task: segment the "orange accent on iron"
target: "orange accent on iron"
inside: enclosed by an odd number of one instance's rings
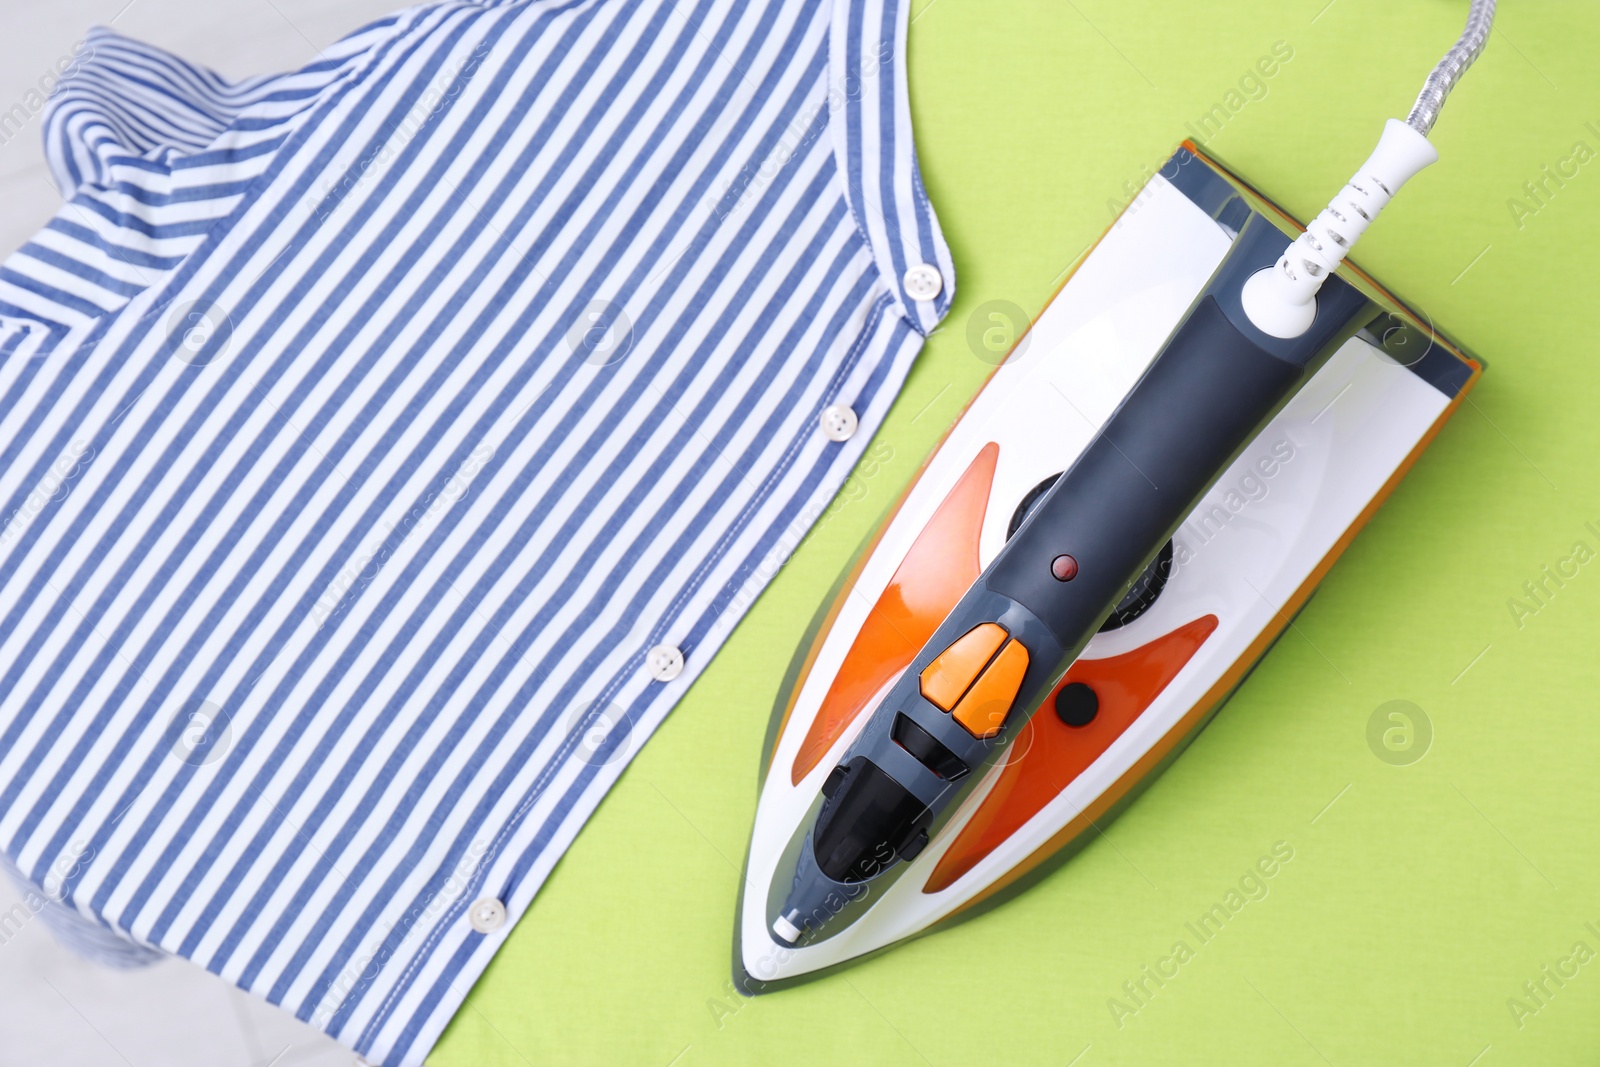
[[[1216,615],[1205,615],[1133,651],[1109,658],[1077,661],[1013,741],[1012,751],[1023,753],[1003,767],[996,782],[930,876],[923,892],[934,893],[949,887],[1059,795],[1132,725],[1189,661],[1219,624]],[[1099,698],[1099,711],[1089,725],[1073,728],[1060,721],[1054,710],[1055,697],[1068,683],[1089,684]]]
[[[970,733],[981,740],[992,737],[1000,732],[1020,690],[1029,662],[1028,652],[1020,642],[1013,640],[1007,643],[993,662],[981,675],[953,712],[953,718]]]
[[[1429,334],[1452,354],[1473,369],[1469,379],[1355,520],[1291,597],[1282,605],[1274,622],[1267,626],[1191,710],[1113,785],[1101,794],[1085,811],[1061,828],[1053,837],[950,913],[953,917],[1000,893],[1063,848],[1115,805],[1168,757],[1174,748],[1193,735],[1275,641],[1345,550],[1420,458],[1481,377],[1484,367],[1429,329]]]
[[[920,689],[923,696],[946,713],[954,708],[1009,635],[997,623],[985,622],[974,628],[958,639],[923,670],[920,676]]]
[[[917,653],[981,573],[979,542],[1000,446],[991,441],[980,451],[917,538],[866,619],[809,728],[797,754],[791,777],[796,786],[816,767],[848,727],[890,680],[908,667]]]

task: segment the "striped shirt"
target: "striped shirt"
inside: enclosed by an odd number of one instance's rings
[[[181,955],[317,1025],[376,1064],[418,1064],[606,790],[685,691],[847,476],[953,295],[953,266],[917,173],[905,88],[906,0],[531,0],[420,6],[362,29],[299,72],[232,83],[150,47],[98,30],[48,106],[46,153],[67,202],[41,233],[0,267],[0,851],[60,909],[148,951]]]

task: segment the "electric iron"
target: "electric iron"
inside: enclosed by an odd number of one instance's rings
[[[734,983],[750,995],[813,976],[1003,899],[1069,855],[1182,750],[1270,646],[1352,538],[1476,383],[1483,366],[1344,259],[1351,245],[1407,180],[1438,157],[1426,137],[1449,90],[1486,44],[1495,2],[1474,0],[1465,33],[1431,74],[1406,122],[1388,121],[1375,153],[1306,231],[1187,141],[1122,212],[963,415],[820,611],[785,680],[763,757],[761,788],[736,921]]]

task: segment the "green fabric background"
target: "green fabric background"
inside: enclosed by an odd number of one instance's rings
[[[1466,0],[1220,0],[1198,5],[1136,0],[919,0],[909,40],[913,105],[925,181],[956,257],[959,299],[920,360],[879,439],[893,455],[822,522],[599,810],[467,1002],[430,1062],[445,1067],[533,1064],[1321,1064],[1574,1064],[1600,1061],[1600,959],[1535,1000],[1522,988],[1584,945],[1600,953],[1600,723],[1600,563],[1591,563],[1519,621],[1507,603],[1582,542],[1600,551],[1600,392],[1595,371],[1600,237],[1600,162],[1586,162],[1539,206],[1522,189],[1583,145],[1600,151],[1600,8],[1588,0],[1507,0],[1487,53],[1453,96],[1433,137],[1443,160],[1413,182],[1358,249],[1355,259],[1492,365],[1477,390],[1328,578],[1302,616],[1184,757],[1078,858],[1005,907],[815,983],[755,1000],[737,998],[728,981],[737,884],[754,807],[758,753],[782,673],[820,597],[991,369],[967,345],[967,318],[986,300],[1007,299],[1034,313],[1111,218],[1111,208],[1280,40],[1294,55],[1207,145],[1234,170],[1303,219],[1315,214],[1369,151],[1386,117],[1403,117],[1425,73],[1460,30]],[[1431,750],[1409,766],[1382,762],[1368,745],[1368,719],[1389,700],[1414,701],[1432,725]],[[1280,841],[1294,856],[1208,945],[1186,929]],[[1183,939],[1195,955],[1140,1007],[1121,988]],[[1140,1009],[1117,1022],[1108,999]]]

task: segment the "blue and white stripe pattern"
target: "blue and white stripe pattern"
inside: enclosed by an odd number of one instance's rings
[[[139,946],[187,957],[322,1027],[376,1064],[418,1064],[609,785],[710,659],[748,604],[845,480],[953,293],[953,266],[917,174],[905,88],[906,0],[529,0],[425,5],[361,30],[301,73],[234,84],[145,46],[99,32],[48,113],[48,153],[68,202],[51,225],[0,269],[0,849],[53,899]],[[849,406],[861,428],[843,443],[820,431],[822,412]],[[646,668],[648,651],[679,648],[688,667],[668,682]]]
[[[138,969],[168,958],[162,954],[132,941],[68,908],[50,895],[71,869],[55,871],[42,887],[26,879],[8,858],[0,853],[0,868],[22,893],[22,900],[6,911],[0,912],[0,946],[4,945],[35,917],[48,928],[58,941],[78,954],[107,967],[126,970]]]

